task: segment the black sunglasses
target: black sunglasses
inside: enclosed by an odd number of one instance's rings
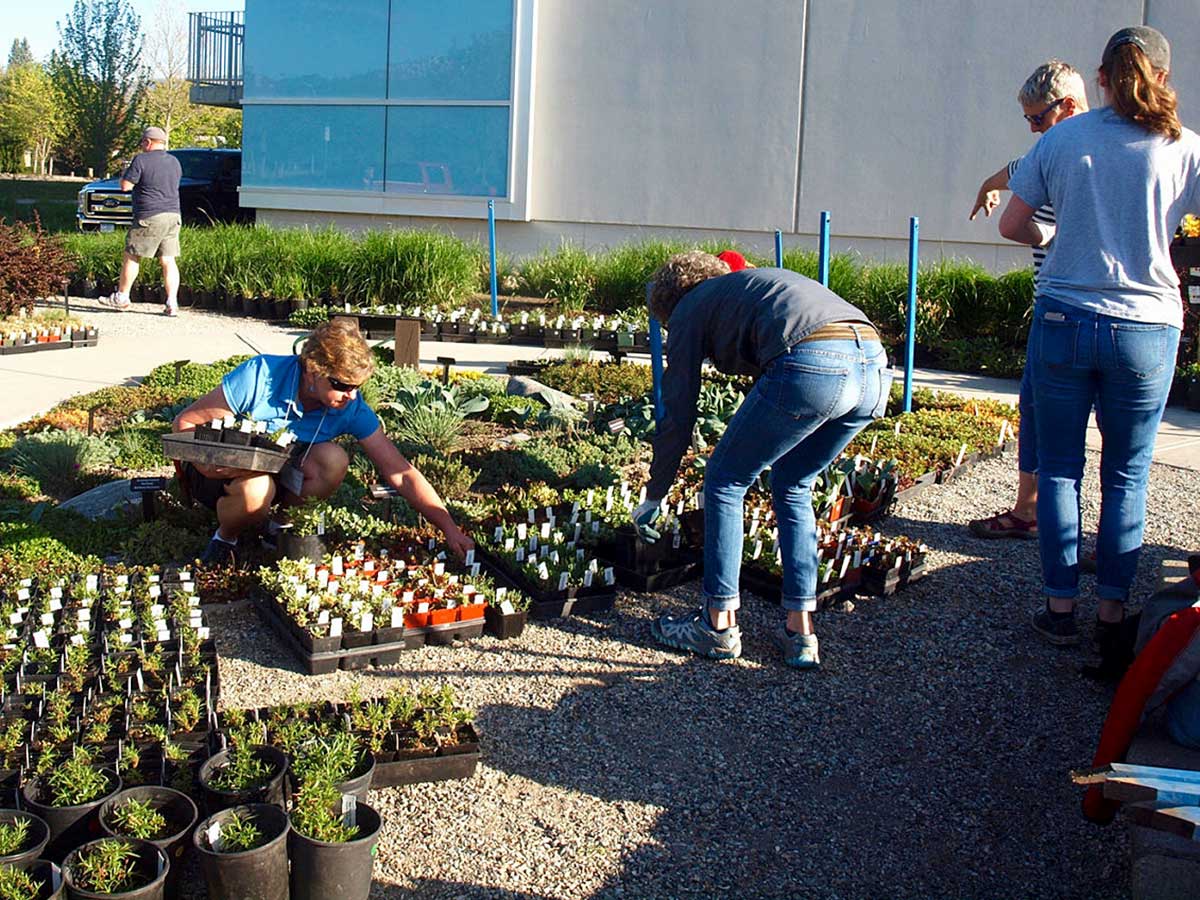
[[[357,390],[361,387],[361,384],[350,384],[336,379],[331,376],[327,376],[330,386],[335,390],[340,392],[347,393]]]
[[[1067,98],[1063,97],[1053,101],[1042,112],[1035,114],[1024,114],[1024,117],[1028,122],[1036,127],[1041,127],[1045,116],[1062,103]]]

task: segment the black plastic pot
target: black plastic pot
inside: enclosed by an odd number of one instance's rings
[[[44,820],[30,812],[4,809],[0,811],[0,825],[10,825],[19,820],[25,820],[29,822],[30,833],[26,848],[15,853],[0,856],[0,866],[9,866],[22,869],[30,868],[42,855],[50,837],[50,828]]]
[[[59,867],[51,861],[40,859],[33,862],[27,869],[28,873],[39,885],[35,900],[57,900],[65,896],[65,887]]]
[[[46,823],[50,832],[50,838],[41,857],[60,863],[69,852],[100,833],[97,818],[97,812],[101,804],[121,790],[123,784],[118,774],[110,769],[102,769],[112,789],[109,793],[89,803],[72,806],[51,806],[43,802],[43,782],[35,777],[22,787],[22,804]]]
[[[359,803],[365,803],[369,791],[371,787],[376,766],[375,757],[368,751],[364,751],[362,760],[355,769],[352,777],[335,785],[336,790],[340,793],[355,796]],[[299,786],[296,782],[295,778],[289,775],[292,793],[299,791]]]
[[[312,840],[292,830],[289,839],[291,861],[291,900],[325,900],[336,897],[340,900],[365,900],[370,892],[372,881],[372,870],[381,822],[378,812],[359,802],[356,809],[359,838],[343,843],[331,843]]]
[[[126,788],[103,803],[99,810],[99,823],[102,830],[110,836],[122,837],[112,820],[112,813],[124,802],[131,799],[146,803],[166,818],[169,832],[166,837],[148,840],[166,854],[171,864],[171,872],[168,878],[168,890],[173,897],[177,893],[174,889],[183,870],[184,856],[190,845],[190,837],[198,816],[196,805],[188,796],[172,788],[156,786]]]
[[[284,808],[285,777],[288,769],[288,757],[276,748],[260,744],[251,749],[257,757],[272,766],[273,774],[263,786],[247,791],[230,792],[211,787],[211,781],[227,763],[232,750],[225,750],[211,756],[201,767],[198,775],[207,812],[211,814],[230,807],[252,803],[266,803]]]
[[[285,530],[280,536],[279,544],[280,552],[284,558],[293,559],[306,558],[318,563],[323,558],[325,549],[323,542],[319,536],[313,535],[294,535]]]
[[[522,634],[526,624],[527,616],[527,611],[523,610],[506,614],[499,609],[489,605],[485,610],[486,631],[501,640],[517,638]]]
[[[201,822],[193,836],[193,842],[200,859],[210,900],[289,900],[288,837],[291,829],[289,817],[279,807],[263,804],[251,804],[220,811]],[[217,852],[209,843],[208,834],[213,824],[222,824],[235,814],[249,815],[267,839],[261,846],[244,852]]]
[[[83,900],[97,900],[101,898],[118,897],[124,900],[158,900],[165,897],[165,886],[170,864],[164,851],[150,842],[127,838],[104,838],[87,843],[68,854],[62,866],[63,880],[68,898]],[[73,867],[78,857],[94,845],[111,840],[117,840],[134,846],[137,850],[135,872],[142,886],[112,894],[94,892],[77,887],[74,883]]]

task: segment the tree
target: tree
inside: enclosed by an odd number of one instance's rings
[[[33,171],[38,174],[50,174],[51,156],[63,127],[62,100],[50,76],[42,66],[33,62],[12,64],[0,81],[0,143],[18,162],[17,166],[11,166],[13,160],[7,160],[10,167],[19,168],[20,155],[27,150],[31,152]]]
[[[60,45],[51,58],[51,74],[64,99],[67,143],[64,154],[73,162],[92,167],[98,174],[106,174],[115,156],[132,150],[137,140],[137,112],[141,104],[147,81],[141,58],[140,18],[128,0],[75,0],[75,4],[65,23],[59,23]]]
[[[183,124],[194,114],[189,98],[189,86],[186,80],[187,52],[187,33],[185,12],[181,3],[176,0],[161,0],[155,12],[154,27],[147,37],[146,46],[153,85],[147,90],[141,118],[146,124],[161,127],[167,132],[169,146],[183,146],[172,138],[172,129]]]
[[[35,60],[33,56],[27,38],[14,39],[8,58],[8,68],[11,69],[20,66],[34,64]]]

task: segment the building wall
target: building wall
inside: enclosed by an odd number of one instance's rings
[[[1006,161],[1028,150],[1034,139],[1021,117],[1015,93],[1034,66],[1055,55],[1083,70],[1095,103],[1094,73],[1104,41],[1114,29],[1146,19],[1174,41],[1173,76],[1185,124],[1200,129],[1200,64],[1191,60],[1184,37],[1200,33],[1200,3],[1190,0],[1095,0],[1081,16],[1066,2],[1015,0],[741,0],[734,14],[719,0],[537,0],[528,221],[500,222],[503,250],[522,255],[567,239],[595,248],[647,236],[726,236],[767,253],[775,227],[785,231],[785,243],[813,246],[820,210],[832,212],[833,248],[855,250],[870,258],[903,259],[910,215],[921,217],[922,259],[965,255],[999,271],[1027,262],[1026,251],[998,239],[995,219],[966,220],[980,181]],[[259,220],[278,223],[333,221],[350,228],[429,225],[481,237],[486,206],[479,200],[477,218],[373,216],[361,209],[335,214],[260,209]],[[248,0],[247,21],[257,1]]]

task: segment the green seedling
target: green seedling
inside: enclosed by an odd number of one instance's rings
[[[84,753],[69,759],[47,773],[46,778],[50,788],[53,806],[60,807],[82,805],[93,801],[103,796],[110,789],[109,780],[101,771],[92,767],[89,759]]]
[[[221,852],[243,852],[254,849],[262,844],[264,837],[261,831],[253,821],[249,814],[239,814],[235,813],[221,824]]]
[[[28,871],[9,866],[0,867],[0,900],[35,900],[39,895],[42,884],[34,878]]]
[[[221,768],[211,782],[211,786],[218,790],[230,793],[242,793],[261,786],[269,780],[273,773],[270,765],[258,758],[252,747],[244,746],[233,749],[229,755],[227,764]]]
[[[137,852],[134,846],[121,840],[104,840],[97,843],[76,856],[71,868],[75,887],[99,894],[115,894],[127,891],[133,887]]]
[[[29,819],[19,818],[7,824],[0,824],[0,855],[6,856],[16,854],[25,848],[26,841],[28,840],[30,824]]]
[[[291,815],[292,823],[297,832],[313,840],[330,843],[343,843],[358,837],[358,828],[345,825],[340,812],[340,794],[330,781],[314,778],[306,782],[294,799]]]
[[[149,801],[141,801],[131,798],[122,803],[113,810],[112,815],[113,824],[121,835],[147,840],[157,840],[167,836],[168,824],[164,816],[150,805]]]

